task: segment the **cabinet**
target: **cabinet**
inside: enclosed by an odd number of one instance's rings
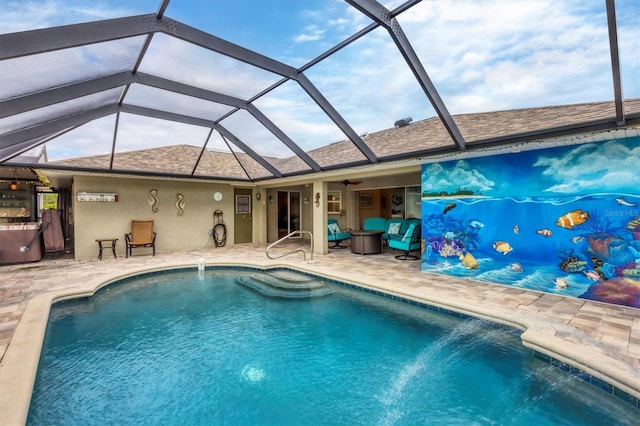
[[[24,218],[28,220],[31,213],[31,198],[30,187],[28,186],[20,188],[19,186],[17,190],[0,189],[0,219],[5,218]]]

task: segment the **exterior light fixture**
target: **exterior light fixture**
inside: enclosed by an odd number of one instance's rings
[[[256,200],[260,201],[261,199],[261,194],[259,191],[256,195]]]
[[[12,190],[17,190],[18,186],[18,183],[16,181],[12,181],[11,183],[10,181],[9,189]]]
[[[274,203],[274,198],[273,196],[269,196],[268,199],[269,203],[272,204]]]
[[[320,206],[320,194],[318,191],[315,195],[315,206],[318,207]]]

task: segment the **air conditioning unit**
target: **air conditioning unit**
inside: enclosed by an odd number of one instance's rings
[[[396,121],[395,120],[394,127],[403,127],[409,125],[411,121],[412,123],[412,118],[410,117],[405,117],[407,118],[400,119]]]

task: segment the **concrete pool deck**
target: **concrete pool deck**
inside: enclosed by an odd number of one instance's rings
[[[356,255],[347,250],[330,250],[327,255],[314,255],[313,262],[303,264],[300,252],[274,261],[265,256],[265,246],[248,245],[197,250],[187,253],[157,253],[155,257],[144,255],[115,259],[107,254],[103,259],[76,260],[60,258],[47,258],[41,262],[0,267],[0,425],[25,423],[50,306],[55,301],[90,295],[106,283],[142,272],[175,267],[197,267],[198,259],[203,258],[207,265],[243,265],[259,267],[285,266],[409,299],[447,310],[485,319],[521,329],[524,345],[580,370],[624,392],[636,400],[640,399],[640,309],[608,304],[454,277],[420,272],[420,261],[402,261],[395,259],[389,251],[379,255]]]

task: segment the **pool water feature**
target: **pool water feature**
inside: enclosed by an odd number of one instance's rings
[[[27,423],[31,424],[260,424],[286,425],[359,424],[399,425],[410,424],[633,424],[638,415],[638,409],[534,357],[532,352],[521,345],[517,331],[480,321],[444,314],[333,284],[331,296],[300,299],[271,298],[237,283],[237,276],[257,273],[253,271],[207,270],[204,274],[193,271],[149,275],[104,288],[88,300],[57,304],[52,308]]]

